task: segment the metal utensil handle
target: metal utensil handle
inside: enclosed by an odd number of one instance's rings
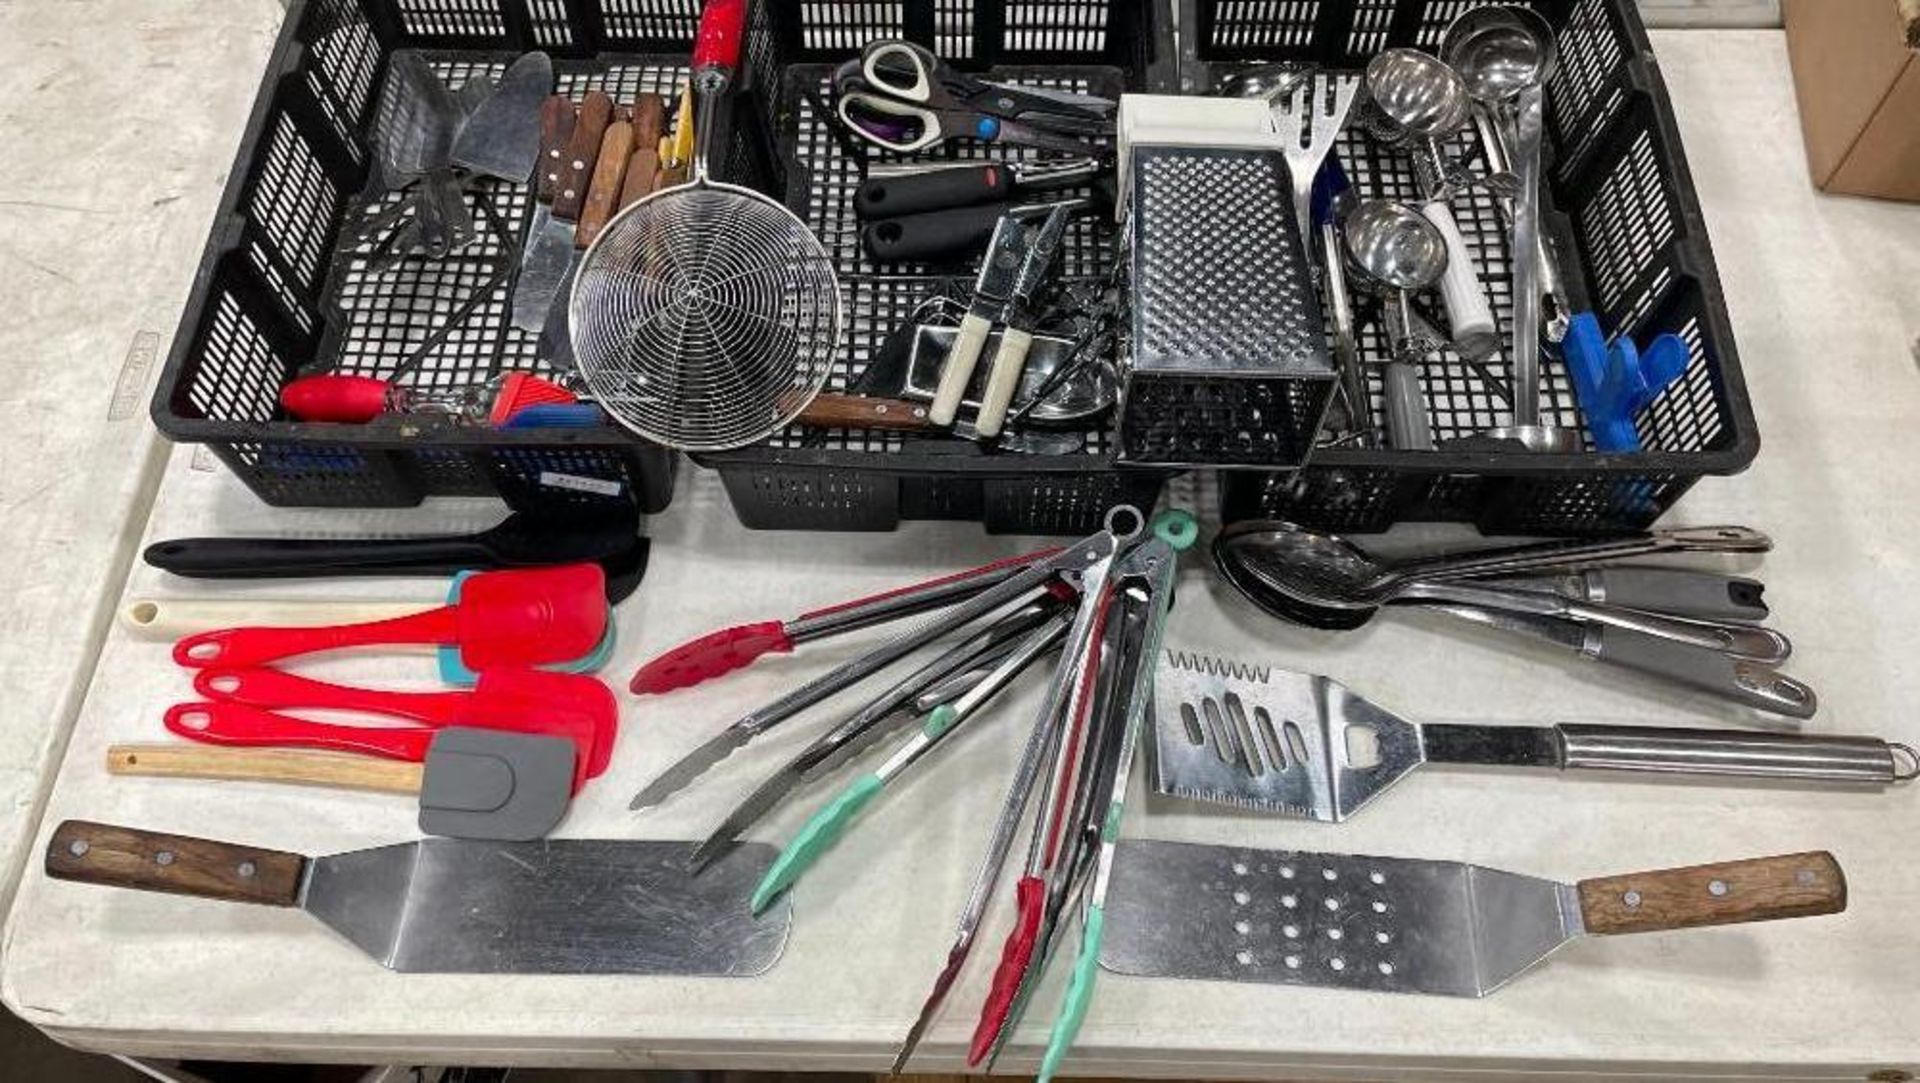
[[[975,568],[810,611],[784,623],[784,632],[795,643],[806,642],[833,634],[857,630],[939,608],[997,585],[1035,562],[1058,554],[1059,548],[1047,548],[985,564]]]
[[[1332,334],[1331,343],[1339,369],[1344,395],[1348,404],[1349,428],[1360,434],[1363,446],[1372,446],[1374,424],[1366,379],[1355,335],[1355,324],[1350,286],[1347,277],[1338,225],[1330,218],[1319,225],[1322,278]]]
[[[1538,569],[1594,564],[1666,552],[1756,553],[1771,550],[1771,539],[1757,531],[1737,526],[1714,526],[1665,530],[1622,538],[1587,541],[1557,541],[1456,555],[1443,555],[1398,563],[1393,571],[1408,578],[1439,579],[1495,577],[1520,574]]]
[[[1540,169],[1544,100],[1544,89],[1536,85],[1522,92],[1514,119],[1516,135],[1511,151],[1513,168],[1520,179],[1520,192],[1515,201],[1511,247],[1513,306],[1511,357],[1514,426],[1521,427],[1540,424],[1539,383],[1541,295],[1539,285],[1539,239]]]
[[[1721,775],[1885,784],[1912,779],[1920,766],[1911,747],[1866,736],[1801,736],[1753,732],[1604,725],[1566,724],[1554,727],[1562,743],[1563,767],[1703,775]]]
[[[1764,664],[1732,657],[1720,651],[1700,649],[1622,629],[1592,628],[1583,653],[1592,660],[1664,678],[1760,710],[1794,718],[1811,718],[1817,709],[1818,697],[1811,687]]]
[[[1791,644],[1784,636],[1770,630],[1749,625],[1672,617],[1650,612],[1575,601],[1553,593],[1498,589],[1460,581],[1429,582],[1417,580],[1405,583],[1400,592],[1403,597],[1432,599],[1574,620],[1618,628],[1752,660],[1771,663],[1783,662],[1791,653]]]

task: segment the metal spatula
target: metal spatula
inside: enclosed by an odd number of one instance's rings
[[[521,843],[435,838],[312,858],[296,853],[72,820],[59,824],[48,842],[44,871],[54,879],[305,910],[392,970],[427,973],[614,974],[749,976],[768,970],[783,950],[791,918],[785,900],[755,918],[746,901],[773,858],[772,847],[751,842],[735,847],[695,877],[684,868],[691,843],[630,840],[551,840]]]
[[[1491,993],[1575,937],[1754,922],[1837,913],[1846,909],[1845,875],[1830,853],[1812,852],[1590,879],[1571,885],[1465,863],[1127,840],[1118,846],[1107,903],[1101,965],[1122,974],[1478,997]]]
[[[1329,822],[1341,822],[1424,761],[1518,767],[1586,768],[1872,784],[1907,781],[1920,772],[1920,758],[1911,747],[1870,737],[1792,735],[1763,732],[1607,725],[1495,726],[1414,723],[1399,718],[1329,678],[1169,651],[1156,681],[1154,786],[1162,794]]]

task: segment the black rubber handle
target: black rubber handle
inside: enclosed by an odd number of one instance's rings
[[[1013,187],[1013,177],[1005,167],[993,164],[971,167],[937,169],[925,173],[869,178],[856,189],[853,205],[856,215],[866,221],[1009,200]]]
[[[1003,202],[910,215],[868,223],[861,231],[864,251],[876,262],[899,262],[937,260],[965,254],[986,244],[1007,207]]]
[[[148,547],[143,557],[150,565],[181,576],[212,579],[238,579],[363,575],[373,570],[392,575],[450,575],[460,570],[496,567],[497,559],[491,548],[469,537],[377,540],[274,539],[270,538],[189,538],[158,542]]]

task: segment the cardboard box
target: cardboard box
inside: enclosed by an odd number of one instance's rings
[[[1920,50],[1920,0],[1784,0],[1783,15],[1813,184],[1826,191],[1920,202]]]

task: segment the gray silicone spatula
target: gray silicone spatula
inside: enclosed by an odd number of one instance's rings
[[[1596,878],[1569,884],[1458,862],[1252,849],[1127,839],[1117,849],[1107,901],[1100,963],[1108,970],[1133,975],[1477,997],[1491,993],[1575,937],[1668,930],[1832,914],[1846,909],[1845,875],[1830,853],[1810,852]]]
[[[403,972],[750,976],[771,968],[783,949],[791,918],[784,899],[756,917],[748,909],[749,895],[772,861],[772,847],[743,843],[693,877],[685,868],[688,841],[550,840],[522,843],[433,838],[319,857],[70,819],[58,825],[49,839],[43,867],[52,879],[305,910],[388,968]]]
[[[425,833],[454,837],[522,841],[542,838],[564,817],[570,797],[575,754],[574,743],[564,738],[467,727],[448,727],[437,732],[422,764],[349,754],[270,748],[234,748],[187,745],[115,746],[108,750],[108,769],[115,775],[262,781],[419,795],[421,829]]]

